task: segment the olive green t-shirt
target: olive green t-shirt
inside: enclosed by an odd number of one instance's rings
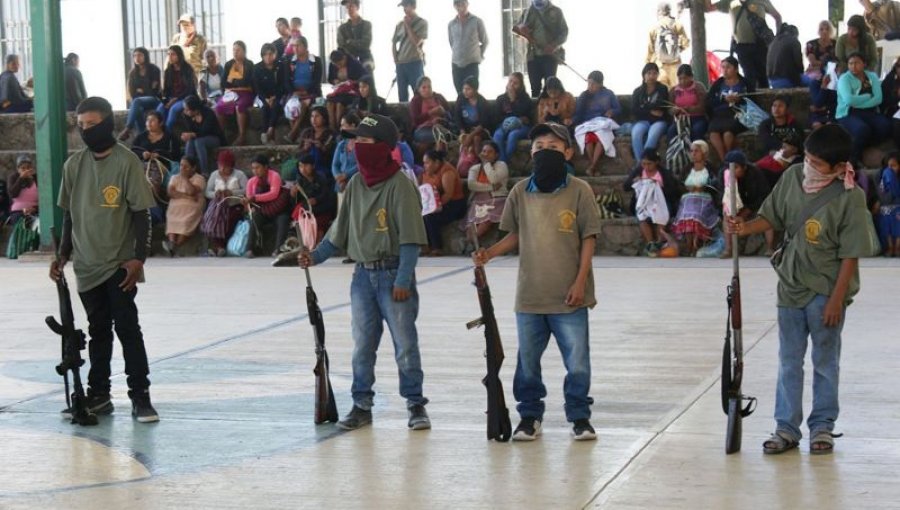
[[[736,42],[740,44],[751,44],[756,42],[756,36],[748,18],[751,13],[752,13],[765,20],[766,13],[775,11],[769,0],[748,0],[746,10],[738,21],[738,15],[741,10],[741,0],[721,0],[714,4],[717,9],[722,12],[730,13],[733,27],[733,34]]]
[[[358,262],[371,262],[399,256],[401,244],[423,245],[427,243],[419,191],[409,178],[401,172],[397,172],[394,176],[371,187],[367,186],[359,173],[350,179],[344,194],[344,199],[337,218],[327,234],[327,238],[333,245],[346,251],[349,257]]]
[[[836,283],[842,260],[874,256],[879,252],[879,244],[863,191],[857,187],[841,194],[822,207],[800,228],[785,249],[783,261],[776,271],[779,277],[778,292],[778,306],[792,308],[803,308],[817,295],[830,296]],[[787,169],[773,191],[763,204],[759,212],[776,230],[785,231],[792,222],[798,220],[802,211],[817,195],[803,192],[803,164],[797,164]],[[860,287],[858,269],[850,281],[844,304],[849,305]]]
[[[599,211],[593,191],[587,183],[575,177],[570,177],[567,186],[553,193],[529,192],[527,188],[530,179],[522,180],[513,187],[507,199],[499,229],[519,235],[519,268],[515,311],[521,313],[544,314],[571,313],[577,309],[565,304],[566,296],[578,273],[583,240],[601,233]],[[587,277],[583,307],[593,307],[596,303],[592,270]]]
[[[118,142],[108,156],[101,160],[95,160],[92,153],[86,148],[78,152],[65,161],[57,206],[70,212],[72,219],[73,264],[79,292],[89,291],[109,279],[123,263],[135,257],[135,240],[132,224],[132,216],[135,212],[144,211],[156,205],[149,183],[145,177],[143,167],[137,156]]]

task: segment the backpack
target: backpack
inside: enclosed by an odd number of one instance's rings
[[[656,32],[655,49],[658,61],[663,64],[675,64],[681,62],[680,50],[678,41],[678,37],[674,29],[675,27],[674,22],[666,22],[659,25]]]

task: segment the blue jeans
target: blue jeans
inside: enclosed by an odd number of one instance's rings
[[[133,98],[128,113],[126,123],[126,127],[140,133],[145,132],[145,119],[144,115],[145,111],[155,109],[159,106],[160,102],[158,98],[150,96]]]
[[[543,399],[548,394],[542,380],[540,359],[547,347],[551,333],[556,339],[567,373],[564,382],[565,410],[567,420],[571,422],[591,416],[590,406],[594,400],[588,395],[591,382],[591,372],[589,346],[588,308],[584,307],[570,313],[560,314],[540,314],[516,313],[518,336],[518,356],[513,387],[514,395],[518,403],[517,410],[522,418],[533,418],[542,420],[545,409]]]
[[[418,314],[419,300],[414,279],[411,286],[409,299],[402,302],[394,301],[392,294],[397,269],[369,270],[357,263],[351,283],[351,324],[354,343],[352,358],[353,381],[351,389],[354,405],[366,410],[373,408],[376,354],[382,335],[385,321],[392,336],[399,375],[399,393],[407,400],[407,407],[418,404],[424,405],[429,402],[422,394],[423,375],[418,342],[418,336],[415,322]]]
[[[209,155],[210,151],[214,150],[220,147],[220,141],[218,137],[214,136],[204,136],[202,137],[194,138],[187,142],[185,146],[185,155],[197,158],[200,168],[200,173],[207,177],[211,174],[212,170],[210,163]]]
[[[892,124],[890,119],[880,113],[873,111],[866,111],[856,110],[850,113],[844,118],[838,119],[838,123],[850,132],[852,136],[854,156],[858,158],[862,157],[863,152],[866,147],[879,143],[889,137],[892,131]]]
[[[416,84],[419,79],[424,76],[424,63],[421,60],[402,64],[396,64],[396,70],[399,102],[408,102],[410,89],[415,93]]]
[[[531,127],[526,125],[514,130],[508,132],[499,127],[494,133],[493,140],[500,147],[500,161],[508,162],[517,149],[519,141],[527,137],[530,131]]]
[[[769,84],[771,89],[784,89],[798,87],[801,85],[797,84],[787,78],[769,77]]]
[[[691,117],[690,121],[691,123],[690,127],[691,135],[690,134],[691,141],[702,140],[704,139],[707,133],[709,123],[705,117],[701,116]],[[667,136],[670,144],[677,134],[677,124],[674,122],[669,125],[667,132]]]
[[[161,102],[156,110],[166,117],[165,125],[167,131],[171,133],[184,108],[183,100],[179,100],[174,103],[171,108],[167,109],[165,103]]]
[[[634,124],[631,132],[632,140],[632,147],[635,160],[640,161],[644,150],[657,148],[662,135],[666,133],[669,124],[663,120],[652,122],[652,124],[648,121],[639,121]]]
[[[813,392],[812,409],[807,421],[811,436],[820,431],[832,431],[839,412],[838,391],[841,338],[844,316],[837,327],[826,327],[823,321],[824,309],[829,297],[819,294],[803,308],[778,307],[779,338],[779,371],[776,391],[775,414],[777,430],[786,432],[798,440],[803,436],[799,428],[803,419],[802,400],[804,381],[804,359],[809,338],[813,339],[811,357],[814,371],[812,388]]]

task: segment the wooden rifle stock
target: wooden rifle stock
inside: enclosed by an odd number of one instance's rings
[[[330,382],[328,357],[325,345],[325,332],[323,316],[314,290],[311,285],[308,268],[306,270],[307,283],[306,294],[309,319],[313,328],[315,347],[316,363],[313,371],[315,375],[315,401],[314,424],[320,424],[326,422],[338,422],[338,415],[333,390]]]

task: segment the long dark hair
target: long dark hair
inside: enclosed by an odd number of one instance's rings
[[[546,78],[544,89],[541,93],[540,98],[545,98],[549,97],[549,90],[558,90],[562,93],[565,93],[566,91],[560,79],[554,76]]]
[[[374,77],[370,74],[362,76],[359,80],[360,83],[366,83],[369,88],[369,97],[365,99],[370,103],[376,98],[378,97]]]
[[[192,66],[186,61],[182,47],[178,45],[172,45],[167,49],[175,53],[180,67],[179,71],[185,82],[190,83],[195,81],[195,74]],[[167,63],[165,74],[176,72],[172,63]],[[197,86],[195,82],[193,86]]]

